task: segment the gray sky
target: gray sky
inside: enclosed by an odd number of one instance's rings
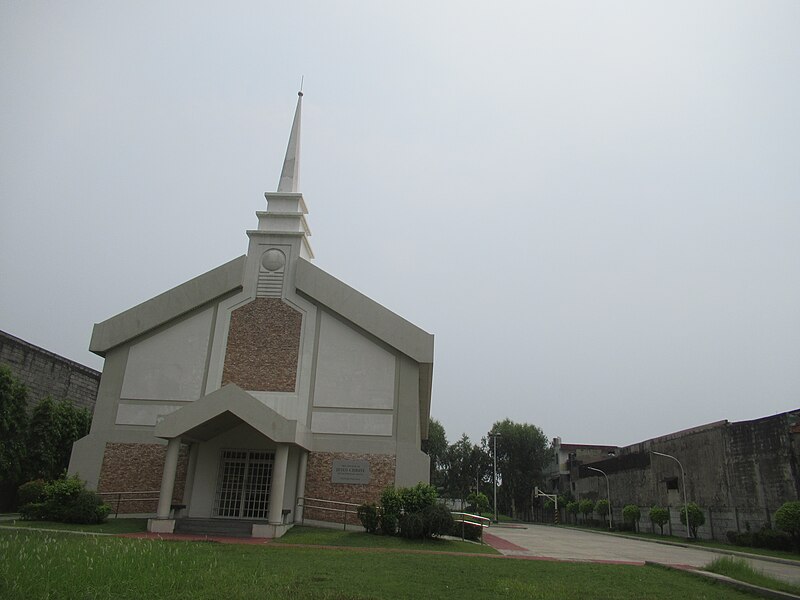
[[[87,351],[92,325],[244,253],[265,192],[276,188],[301,74],[305,76],[300,190],[304,192],[319,266],[437,336],[432,415],[443,423],[452,442],[464,431],[476,441],[500,418],[529,422],[566,442],[626,444],[711,421],[751,419],[800,406],[800,2],[386,2],[225,2],[47,2],[7,0],[0,7],[0,329],[99,369],[103,361]]]

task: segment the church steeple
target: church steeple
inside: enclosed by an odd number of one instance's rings
[[[295,113],[283,166],[277,190],[278,193],[285,192],[297,192],[299,171],[300,138],[302,102],[303,92],[299,91]]]
[[[283,244],[293,238],[292,245],[297,245],[299,256],[309,260],[315,258],[309,240],[311,232],[306,219],[307,209],[302,194],[297,191],[299,165],[301,113],[303,92],[299,91],[298,98],[285,158],[277,190],[276,192],[266,192],[267,211],[257,211],[258,223],[258,230],[248,232],[248,236],[259,239],[256,244],[260,249],[266,239],[270,239],[269,244],[278,243]]]

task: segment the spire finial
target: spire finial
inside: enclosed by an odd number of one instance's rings
[[[277,192],[297,192],[299,169],[300,137],[300,131],[301,113],[303,92],[302,91],[302,78],[301,81],[301,89],[298,93],[298,98],[285,158],[277,190]]]

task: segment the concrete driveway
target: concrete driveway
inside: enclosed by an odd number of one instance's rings
[[[646,561],[675,566],[701,567],[725,554],[693,548],[685,548],[625,537],[559,527],[532,524],[518,527],[493,526],[485,531],[484,540],[505,555],[558,559],[562,560],[642,564]],[[744,559],[764,573],[779,579],[800,585],[800,566],[790,565],[748,557]]]

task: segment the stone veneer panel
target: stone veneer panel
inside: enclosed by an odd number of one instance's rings
[[[98,492],[155,492],[151,494],[143,494],[127,495],[128,498],[139,497],[148,499],[138,500],[122,500],[119,507],[119,513],[156,513],[158,502],[157,496],[160,489],[167,446],[159,444],[113,443],[106,444],[98,485]],[[185,485],[188,462],[188,446],[181,444],[172,503],[181,503]],[[113,511],[117,512],[117,497],[104,495],[103,499],[111,505]]]
[[[231,317],[222,380],[222,385],[233,383],[246,390],[255,391],[294,392],[295,388],[301,335],[302,315],[278,298],[259,298],[233,311]]]
[[[310,452],[308,459],[305,493],[306,497],[360,504],[365,503],[379,503],[382,490],[395,484],[395,466],[396,460],[395,455],[377,454]],[[341,460],[367,460],[370,466],[370,480],[368,484],[341,484],[332,482],[332,469],[334,459]],[[305,518],[324,521],[342,522],[343,513],[307,508],[304,513]],[[348,513],[348,523],[360,525],[357,515]]]

